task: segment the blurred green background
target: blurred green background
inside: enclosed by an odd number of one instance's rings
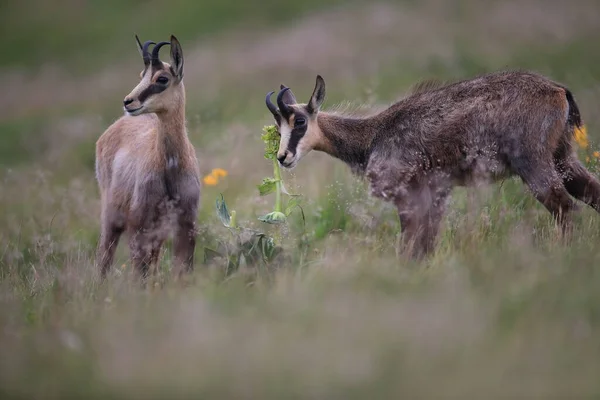
[[[299,218],[293,219],[285,244],[286,262],[268,271],[249,270],[225,277],[219,267],[197,266],[195,285],[146,292],[124,278],[128,273],[126,241],[122,243],[110,284],[99,286],[93,275],[93,255],[98,233],[99,200],[94,175],[94,145],[98,137],[122,112],[122,100],[137,83],[142,64],[134,39],[162,41],[174,33],[183,45],[189,135],[197,151],[203,175],[218,167],[230,173],[216,186],[204,187],[197,259],[202,260],[204,246],[228,235],[215,218],[214,199],[222,192],[243,225],[265,230],[255,217],[269,211],[271,199],[258,196],[256,186],[272,169],[262,156],[261,127],[274,123],[264,104],[264,95],[284,82],[302,102],[308,100],[318,73],[328,83],[325,107],[382,107],[405,95],[416,81],[432,78],[452,81],[507,68],[532,69],[568,86],[575,95],[590,137],[590,148],[579,150],[581,159],[598,176],[598,161],[594,155],[600,135],[600,49],[600,4],[597,0],[416,1],[306,0],[295,2],[274,1],[8,0],[0,4],[3,55],[0,66],[4,80],[0,106],[0,394],[5,398],[124,397],[309,398],[455,397],[586,398],[600,395],[600,253],[600,216],[585,207],[577,220],[576,238],[570,247],[558,243],[550,218],[514,178],[471,195],[457,188],[435,256],[419,264],[396,259],[394,249],[399,223],[392,207],[368,197],[365,183],[354,178],[343,164],[323,154],[311,154],[284,178],[295,191],[303,194],[307,233],[302,237]]]

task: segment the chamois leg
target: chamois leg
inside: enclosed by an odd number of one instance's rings
[[[165,191],[163,183],[160,177],[152,179],[147,179],[143,187],[139,188],[139,192],[148,194],[143,201],[136,205],[131,211],[129,224],[131,231],[129,245],[131,257],[134,269],[144,281],[148,278],[150,267],[154,265],[158,260],[163,242],[168,235],[168,214],[167,205],[164,200],[165,196]]]
[[[440,228],[441,221],[445,212],[447,199],[450,191],[447,187],[443,189],[427,187],[416,193],[416,196],[408,202],[398,202],[397,204],[401,227],[401,237],[398,248],[400,252],[405,252],[415,259],[421,259],[434,251]]]
[[[104,210],[102,214],[101,232],[99,244],[97,250],[96,259],[99,265],[101,278],[104,279],[113,263],[115,252],[124,229],[124,221],[119,212],[112,210]]]
[[[561,228],[562,234],[568,239],[572,231],[572,212],[576,211],[577,207],[563,183],[563,181],[552,163],[530,163],[524,168],[518,169],[517,173],[530,189],[538,201],[543,204],[552,215]]]
[[[420,226],[418,219],[414,215],[412,210],[403,208],[399,206],[398,211],[401,227],[401,234],[398,242],[396,251],[398,256],[407,255],[412,258],[420,259],[422,255],[420,250],[420,242],[418,238]]]
[[[600,183],[597,178],[592,175],[576,158],[570,157],[563,165],[564,170],[563,183],[569,193],[574,197],[582,201],[590,206],[600,213]]]
[[[177,222],[173,241],[176,270],[179,277],[184,273],[189,273],[193,271],[194,265],[194,254],[196,243],[196,220],[198,211],[200,195],[200,187],[196,176],[185,176],[179,183],[181,196],[178,203],[177,212]]]
[[[189,273],[193,271],[194,253],[196,242],[195,219],[195,212],[190,211],[188,212],[184,212],[179,216],[174,239],[174,255],[177,267],[178,275],[180,275],[184,272]]]
[[[131,235],[129,243],[130,253],[133,268],[138,275],[145,281],[148,277],[149,273],[149,269],[152,259],[152,250],[153,250],[149,236],[142,231],[144,230],[138,230]]]
[[[178,270],[178,275],[180,275],[184,272],[188,273],[193,271],[194,253],[196,242],[194,221],[183,221],[178,224],[174,239],[174,255]]]
[[[158,240],[151,249],[150,253],[150,257],[149,264],[152,270],[152,274],[155,275],[157,274],[158,270],[159,259],[162,251],[162,247],[164,242],[163,240]]]
[[[162,232],[152,229],[139,229],[131,235],[129,245],[133,267],[137,274],[145,281],[149,276],[151,271],[154,276],[155,275],[159,256],[160,256],[164,240]]]

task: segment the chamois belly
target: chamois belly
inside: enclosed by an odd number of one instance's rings
[[[180,189],[177,179],[167,168],[159,169],[147,169],[148,166],[136,161],[135,157],[126,149],[120,149],[114,158],[110,192],[114,207],[123,213],[129,227],[143,225],[150,229],[162,231],[167,235],[177,216],[179,207]]]
[[[494,146],[489,148],[475,148],[464,152],[464,157],[458,161],[456,166],[450,166],[450,170],[454,185],[461,186],[475,186],[481,184],[493,183],[498,180],[503,179],[511,175],[508,167]]]
[[[412,193],[426,187],[438,189],[443,191],[454,186],[473,186],[490,183],[503,179],[511,175],[510,171],[501,155],[493,145],[486,148],[482,147],[469,148],[458,152],[446,153],[446,157],[439,157],[421,152],[419,156],[413,159],[397,158],[381,154],[373,154],[366,169],[366,176],[369,181],[371,194],[376,197],[388,200],[395,201],[412,196]]]

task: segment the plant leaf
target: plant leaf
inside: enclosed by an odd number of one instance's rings
[[[205,246],[204,251],[204,263],[208,263],[222,256],[223,255],[219,252]]]
[[[290,198],[287,204],[285,212],[286,216],[289,216],[295,207],[299,207],[300,201],[300,199],[296,196],[291,198]]]
[[[262,241],[262,248],[263,258],[267,260],[271,259],[273,255],[275,247],[274,239],[270,237],[266,238],[265,236]]]
[[[221,222],[225,227],[230,227],[231,217],[223,196],[221,193],[221,199],[217,198],[216,203],[216,209],[217,215]]]
[[[262,196],[269,194],[275,191],[276,189],[276,184],[281,180],[279,180],[272,178],[264,178],[262,182],[263,183],[257,186],[257,187],[259,191],[259,195]]]
[[[283,213],[275,211],[258,218],[260,221],[271,224],[280,224],[285,222],[286,220],[286,215]]]

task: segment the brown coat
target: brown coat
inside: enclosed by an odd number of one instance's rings
[[[521,177],[536,197],[555,217],[566,233],[570,230],[571,221],[570,212],[576,207],[569,194],[600,211],[600,183],[579,162],[572,146],[574,127],[582,125],[579,110],[570,91],[562,85],[535,73],[519,71],[507,71],[489,74],[451,84],[425,84],[417,86],[413,93],[373,116],[360,118],[318,111],[325,97],[325,83],[319,75],[312,97],[307,104],[298,104],[290,90],[282,85],[276,107],[267,96],[267,105],[275,117],[282,137],[278,157],[283,166],[292,167],[311,149],[323,151],[346,162],[354,171],[367,177],[372,195],[394,202],[398,209],[403,233],[403,243],[415,257],[419,257],[432,251],[450,191],[456,185],[470,186],[514,175]]]
[[[195,226],[200,194],[199,170],[195,150],[188,138],[185,123],[185,91],[183,83],[183,57],[179,43],[173,36],[170,42],[163,42],[156,45],[151,56],[148,52],[149,41],[143,46],[138,42],[145,66],[140,83],[124,100],[126,114],[111,125],[96,142],[96,175],[100,190],[102,207],[100,243],[98,249],[98,258],[103,278],[108,272],[121,234],[125,231],[129,232],[131,257],[135,268],[143,277],[147,276],[150,266],[157,261],[164,241],[174,232],[174,253],[179,265],[188,270],[193,269],[193,254],[195,246]],[[165,44],[171,44],[171,65],[158,60],[158,49]]]

